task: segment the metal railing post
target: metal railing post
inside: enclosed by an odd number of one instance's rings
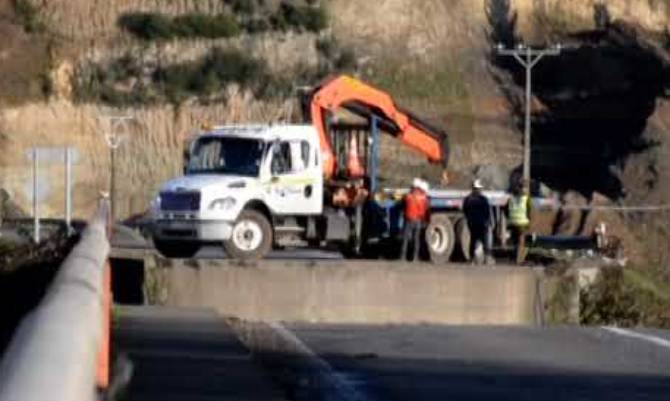
[[[70,235],[72,231],[71,222],[72,200],[72,179],[71,175],[72,165],[71,148],[67,147],[65,150],[65,219],[68,235]]]
[[[34,221],[33,234],[33,239],[35,243],[40,243],[40,231],[39,208],[39,202],[38,198],[39,186],[39,149],[34,147],[32,151],[33,161],[33,217]]]

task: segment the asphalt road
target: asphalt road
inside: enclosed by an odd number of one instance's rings
[[[272,250],[266,259],[279,260],[302,259],[311,260],[337,260],[343,258],[341,253],[316,249],[305,249],[298,248],[294,249]],[[195,255],[195,259],[225,259],[227,256],[222,247],[209,245],[201,248],[201,250]]]
[[[133,374],[125,395],[120,400],[132,401],[145,400],[178,401],[242,400],[255,401],[277,401],[284,400],[282,391],[272,382],[261,368],[252,362],[250,355],[221,317],[210,311],[148,307],[121,307],[118,313],[118,320],[113,330],[114,351],[127,354],[133,365]]]
[[[291,259],[321,260],[335,260],[344,258],[341,253],[328,250],[297,248],[288,248],[280,250],[274,250],[269,254],[267,258],[276,260]],[[151,241],[147,241],[134,230],[123,226],[117,226],[111,240],[112,246],[119,249],[137,250],[148,249],[154,249]],[[228,258],[222,246],[212,245],[204,245],[194,257],[196,259],[223,259]]]
[[[670,333],[657,330],[625,331],[621,333],[601,328],[560,327],[556,328],[506,327],[384,326],[371,327],[288,324],[287,328],[334,369],[355,391],[370,400],[463,400],[472,401],[495,400],[558,400],[565,401],[608,400],[670,400]]]

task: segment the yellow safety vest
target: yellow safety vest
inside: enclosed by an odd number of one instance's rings
[[[528,204],[529,198],[526,194],[521,196],[514,196],[510,198],[509,203],[509,224],[513,226],[519,226],[517,227],[528,226],[530,222],[528,215]]]

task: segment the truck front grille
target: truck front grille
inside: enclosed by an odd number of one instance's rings
[[[160,205],[162,211],[198,211],[200,208],[200,201],[201,197],[199,192],[161,192],[160,197],[161,202]]]

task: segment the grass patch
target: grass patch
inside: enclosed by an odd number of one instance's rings
[[[666,302],[670,302],[670,286],[666,283],[660,282],[654,279],[649,275],[640,271],[631,269],[626,269],[624,272],[624,280],[633,286],[649,293],[660,300]]]
[[[461,111],[469,110],[469,92],[464,83],[463,76],[454,63],[438,63],[434,66],[418,66],[408,67],[400,63],[391,62],[387,63],[384,62],[376,73],[366,79],[400,99],[406,98],[435,101],[442,105],[447,104]]]
[[[670,328],[670,290],[640,271],[629,269],[604,269],[595,283],[581,293],[581,308],[580,319],[582,324],[593,325],[614,325],[626,327],[643,326],[651,327]]]
[[[532,16],[533,22],[539,35],[539,40],[551,40],[554,36],[558,36],[583,29],[590,29],[594,26],[595,10],[593,18],[586,18],[575,15],[565,10],[561,2],[557,2],[548,6],[546,12],[537,7]]]
[[[440,126],[448,125],[451,130],[458,132],[460,137],[464,138],[472,136],[473,128],[473,115],[470,92],[465,83],[465,75],[459,69],[458,64],[447,60],[429,65],[421,64],[407,66],[404,62],[396,60],[381,60],[376,63],[373,74],[365,76],[364,79],[392,95],[400,105],[410,109],[425,118],[432,118],[435,125]]]

